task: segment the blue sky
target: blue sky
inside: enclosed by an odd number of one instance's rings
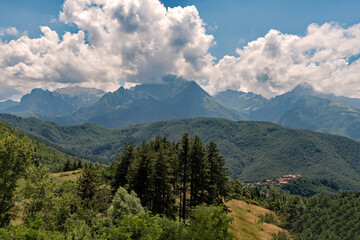
[[[217,45],[211,48],[210,52],[219,59],[226,55],[235,55],[235,49],[241,47],[251,41],[263,36],[271,29],[276,29],[284,33],[300,35],[304,35],[309,24],[314,23],[322,24],[328,22],[336,22],[345,27],[360,22],[360,1],[356,0],[303,0],[299,1],[283,0],[161,0],[165,6],[170,7],[195,5],[199,12],[200,16],[208,26],[207,27],[208,33],[214,35]],[[62,8],[63,0],[0,0],[0,27],[7,28],[5,27],[14,26],[21,32],[27,31],[30,37],[36,37],[41,34],[39,26],[48,26],[57,31],[60,35],[66,31],[74,32],[76,28],[57,22],[50,21],[57,17]]]

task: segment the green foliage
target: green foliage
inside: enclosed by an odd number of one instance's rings
[[[274,215],[275,214],[269,213],[265,213],[267,214],[261,215],[259,217],[260,222],[263,222],[271,224],[277,225],[278,222],[277,221]]]
[[[80,177],[79,177],[77,181],[78,189],[78,194],[82,200],[91,200],[93,199],[101,184],[101,174],[99,168],[99,166],[91,164],[92,165],[87,165],[83,170]]]
[[[0,139],[0,228],[8,225],[10,221],[11,217],[11,211],[14,206],[14,193],[17,185],[17,181],[23,176],[27,168],[31,163],[33,159],[33,147],[30,140],[27,137],[20,139],[16,136],[4,135],[6,136]]]
[[[34,158],[36,161],[45,165],[53,172],[57,172],[62,171],[66,162],[69,162],[69,164],[73,164],[77,162],[82,161],[80,159],[63,153],[40,142],[35,140],[29,139],[33,147],[34,154]],[[15,136],[19,138],[24,138],[24,134],[12,128],[6,124],[0,121],[0,138],[10,134]],[[11,116],[10,114],[5,116]]]
[[[222,240],[232,239],[232,236],[228,233],[228,229],[230,218],[224,212],[222,207],[211,206],[207,207],[202,206],[198,206],[193,210],[192,214],[192,218],[188,232],[189,236],[189,239],[196,240],[213,240],[224,239]]]
[[[191,136],[198,135],[205,145],[214,140],[225,159],[230,177],[251,181],[255,179],[270,179],[287,174],[301,174],[306,177],[320,179],[325,178],[338,183],[342,190],[360,190],[360,167],[358,159],[360,158],[360,143],[347,138],[303,130],[292,130],[275,124],[264,122],[235,122],[227,120],[203,118],[180,120],[173,120],[141,124],[113,130],[106,129],[89,124],[67,127],[52,123],[44,123],[35,119],[23,119],[10,115],[0,114],[0,119],[25,133],[61,150],[75,154],[80,157],[90,157],[94,162],[108,162],[116,160],[118,151],[123,147],[124,143],[131,141],[136,145],[140,145],[143,139],[148,140],[155,139],[157,135],[166,136],[168,140],[173,141],[180,139],[185,131]]]
[[[115,168],[115,174],[113,179],[111,183],[113,192],[116,192],[119,187],[124,187],[127,182],[128,182],[127,175],[131,163],[134,162],[135,156],[135,147],[133,143],[129,142],[130,143],[126,143],[122,151],[122,155],[118,157],[118,163]]]
[[[79,197],[75,193],[76,186],[73,182],[67,181],[58,183],[52,178],[49,175],[48,169],[42,165],[38,166],[39,167],[31,166],[26,173],[26,181],[25,185],[21,190],[20,194],[22,198],[23,212],[23,219],[26,225],[30,226],[35,229],[41,229],[59,231],[64,231],[66,228],[67,220],[74,212],[79,207],[80,201]]]
[[[111,202],[111,188],[110,183],[114,183],[113,177],[120,172],[114,165],[106,169],[98,164],[85,165],[77,182],[59,180],[51,176],[48,169],[42,164],[30,164],[31,156],[23,170],[24,174],[18,174],[16,180],[23,176],[22,184],[16,189],[18,207],[21,211],[23,223],[15,227],[0,228],[0,238],[9,239],[120,239],[148,239],[161,240],[176,239],[180,240],[191,239],[197,239],[204,235],[206,240],[216,238],[227,239],[228,218],[221,207],[201,207],[194,209],[189,227],[175,219],[177,211],[176,203],[179,187],[179,144],[171,143],[164,138],[158,137],[148,144],[145,140],[141,146],[133,150],[129,167],[126,173],[126,186],[143,190],[142,194],[148,209],[158,211],[163,217],[154,214],[145,210],[134,191],[129,194],[125,188],[119,187]],[[193,139],[189,139],[189,180],[199,179],[198,182],[209,183],[209,165],[207,161],[207,154],[198,137]],[[31,148],[31,142],[25,139],[23,143],[19,138],[13,137],[11,143],[22,143],[23,151],[18,150],[19,146],[8,148],[6,152],[10,156],[23,157],[20,153],[24,153],[24,149]],[[206,184],[195,186],[188,182],[190,193],[192,187],[196,189],[199,198],[204,196],[201,201],[208,200]],[[194,178],[193,171],[204,171],[204,179]],[[119,159],[124,159],[125,151]],[[15,168],[21,173],[20,168]],[[10,158],[15,162],[16,158]],[[136,180],[135,176],[141,178]],[[142,176],[146,177],[141,180]]]
[[[120,183],[127,189],[135,191],[140,199],[143,206],[154,213],[174,219],[177,215],[185,221],[188,216],[189,209],[193,208],[198,205],[204,203],[212,204],[214,202],[222,203],[222,193],[225,194],[225,189],[221,189],[227,185],[227,173],[224,167],[224,159],[219,153],[214,142],[205,149],[199,137],[190,138],[186,132],[177,144],[172,144],[165,138],[157,137],[149,143],[143,141],[140,147],[135,149],[132,143],[126,144],[123,153],[119,156],[119,160],[116,165],[111,168],[115,169],[112,179],[113,186]],[[179,200],[179,205],[176,204],[176,196]],[[210,156],[211,163],[207,157]]]
[[[104,179],[103,172],[103,167],[97,164],[90,164],[92,165],[87,165],[82,169],[80,177],[77,180],[77,194],[82,201],[82,205],[86,208],[92,208],[97,211],[104,212],[107,210],[110,205],[111,197],[111,187],[105,184],[106,180]]]
[[[209,175],[209,168],[204,147],[198,136],[195,136],[192,143],[190,154],[190,207],[194,207],[206,201],[206,195],[205,190],[206,191],[208,185]]]
[[[308,198],[304,198],[297,196],[289,195],[291,196],[284,195],[277,191],[271,191],[269,198],[264,199],[266,202],[269,208],[277,213],[282,219],[283,226],[296,236],[299,239],[344,239],[356,239],[360,238],[360,227],[358,219],[360,218],[360,192],[349,192],[340,194],[333,198],[321,194]]]
[[[113,221],[119,220],[123,218],[128,215],[135,215],[145,211],[141,204],[139,199],[134,191],[133,191],[129,194],[125,188],[119,187],[119,188],[114,197],[112,203],[112,207],[110,208],[108,213],[110,217],[111,217]]]
[[[299,179],[291,181],[287,184],[282,186],[282,190],[288,191],[293,195],[299,195],[305,197],[310,197],[317,194],[322,193],[329,195],[335,195],[339,189],[339,187],[335,182],[329,181],[325,179],[320,179],[322,180],[317,179],[299,178]]]
[[[182,240],[182,239],[186,240],[188,235],[187,231],[188,231],[184,224],[181,222],[177,221],[173,221],[166,218],[162,218],[159,222],[160,225],[162,230],[159,239],[166,240]]]
[[[191,145],[188,133],[184,133],[180,142],[179,143],[179,153],[178,157],[179,161],[178,163],[179,167],[178,169],[179,171],[178,175],[180,179],[179,187],[180,189],[180,207],[179,211],[180,215],[180,218],[185,219],[186,219],[187,215],[187,199],[186,195],[188,191],[188,184],[190,177],[190,153]]]
[[[113,240],[124,239],[147,240],[147,239],[156,240],[166,240],[170,239],[175,240],[184,240],[189,239],[185,226],[181,223],[164,218],[160,218],[158,215],[153,216],[148,212],[142,212],[136,215],[127,215],[122,218],[115,226],[109,227],[105,227],[100,229],[98,235],[98,239],[115,239]]]
[[[220,155],[220,151],[217,146],[215,142],[211,141],[206,147],[206,151],[209,167],[209,182],[207,183],[207,187],[209,196],[209,200],[216,200],[219,202],[221,202],[220,196],[228,196],[228,179],[227,170],[225,167],[225,161],[224,156]],[[210,201],[207,202],[210,203]]]
[[[272,234],[272,236],[271,240],[289,240],[291,239],[285,232],[281,231],[281,232],[276,233],[278,234]]]
[[[23,240],[66,240],[65,236],[59,232],[49,231],[41,229],[35,229],[28,227],[24,225],[8,228],[0,228],[0,239]]]

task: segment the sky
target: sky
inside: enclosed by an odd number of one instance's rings
[[[123,84],[127,87],[137,84],[161,81],[161,77],[168,74],[181,75],[190,80],[195,80],[211,94],[228,89],[255,92],[269,98],[290,90],[299,84],[306,82],[319,91],[352,97],[360,97],[360,28],[359,1],[349,1],[319,0],[315,1],[261,0],[256,1],[242,0],[161,0],[51,0],[0,0],[0,100],[16,99],[36,87],[53,90],[59,87],[72,86],[94,87],[109,91],[113,91]]]

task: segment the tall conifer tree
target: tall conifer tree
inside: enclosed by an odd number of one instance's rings
[[[133,143],[134,142],[130,142],[125,144],[123,151],[122,149],[122,154],[119,156],[117,165],[116,166],[114,178],[112,182],[111,183],[113,193],[115,193],[120,186],[124,187],[128,182],[127,177],[130,164],[134,161],[135,157],[135,147]]]
[[[209,182],[207,186],[208,198],[208,204],[212,204],[214,200],[221,201],[220,196],[226,196],[226,184],[228,180],[227,177],[227,171],[225,167],[225,159],[221,156],[216,144],[212,140],[206,147],[207,158],[209,166]]]
[[[193,142],[190,155],[190,173],[191,171],[190,177],[190,207],[194,207],[204,202],[206,194],[205,191],[207,186],[208,172],[208,168],[206,158],[205,150],[203,145],[198,136],[195,136]]]
[[[186,212],[187,202],[186,195],[188,190],[188,186],[190,175],[190,141],[188,133],[184,133],[184,134],[181,141],[180,140],[179,159],[179,174],[181,183],[180,208],[180,218],[184,219],[185,221],[186,216]]]

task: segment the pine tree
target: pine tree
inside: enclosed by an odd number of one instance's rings
[[[208,169],[205,151],[203,145],[198,136],[195,136],[192,146],[190,156],[190,170],[191,174],[190,181],[190,207],[194,207],[200,204],[205,201],[206,197],[206,193],[205,191],[207,187],[208,181],[207,183],[208,175]]]
[[[141,147],[139,147],[137,151],[136,158],[131,164],[129,168],[128,174],[129,188],[135,191],[137,195],[141,200],[142,205],[146,207],[151,206],[152,196],[153,195],[152,190],[153,189],[152,185],[152,181],[154,156],[152,152],[150,151],[149,146],[145,141],[143,141]]]
[[[150,210],[155,213],[161,214],[171,218],[175,217],[174,207],[175,205],[175,195],[172,182],[173,175],[170,164],[171,164],[171,158],[173,157],[171,153],[172,149],[169,148],[170,145],[165,143],[160,144],[156,154],[155,165],[155,169],[153,179],[154,187],[153,206]]]
[[[82,167],[82,161],[80,160],[79,159],[78,164],[76,169],[81,169]]]
[[[111,181],[112,192],[115,193],[120,186],[123,187],[128,183],[127,177],[130,164],[134,161],[135,157],[135,148],[134,143],[130,142],[125,144],[123,151],[122,149],[122,154],[119,156],[117,165],[116,166],[115,173],[112,183]]]
[[[101,177],[99,169],[97,164],[91,164],[93,165],[86,166],[83,170],[81,175],[80,176],[77,181],[78,189],[78,194],[82,200],[86,200],[90,201],[93,199],[101,184]]]
[[[187,199],[186,195],[188,190],[188,186],[190,175],[190,141],[188,133],[184,133],[181,142],[180,140],[179,157],[179,173],[181,189],[180,198],[180,209],[179,213],[181,218],[185,221],[186,217]]]
[[[207,186],[208,198],[208,203],[211,204],[215,201],[221,201],[220,196],[226,196],[227,192],[226,185],[228,180],[227,175],[227,171],[225,167],[225,159],[221,156],[216,144],[212,140],[206,147],[207,158],[209,166],[209,182]]]
[[[66,172],[71,170],[70,164],[70,160],[68,158],[67,161],[65,163],[63,170],[63,172]]]
[[[74,160],[72,170],[76,170],[77,168],[76,160],[75,162]]]

